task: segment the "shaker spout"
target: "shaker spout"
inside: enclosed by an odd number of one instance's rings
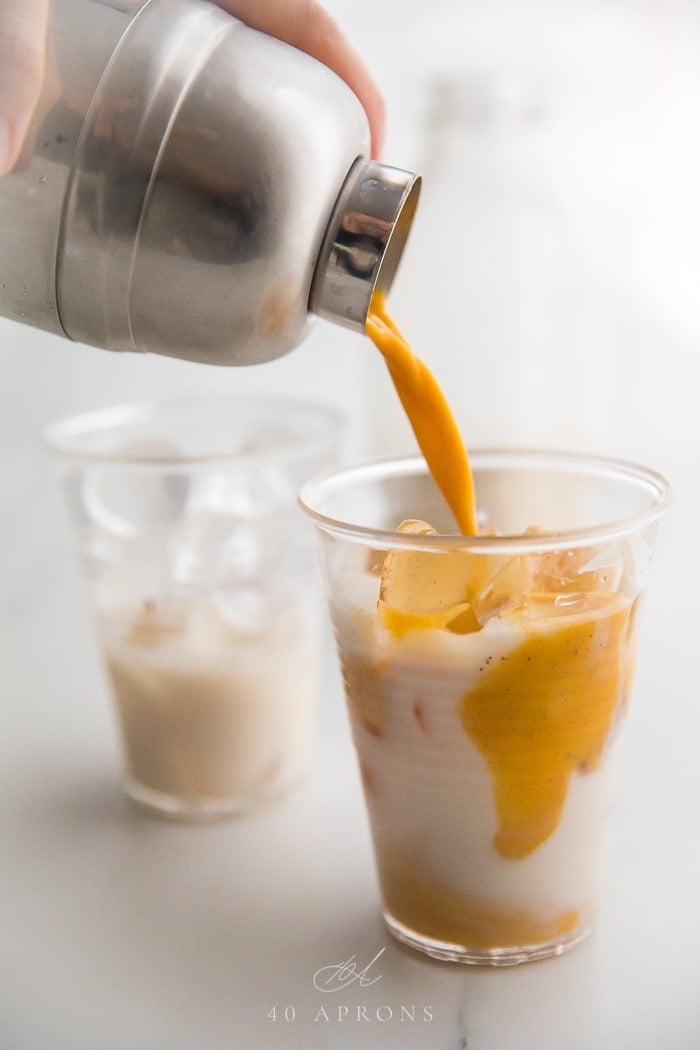
[[[372,295],[375,290],[387,293],[391,287],[409,234],[420,195],[421,179],[419,175],[360,157],[352,166],[335,204],[321,248],[313,279],[309,302],[310,311],[326,319],[363,332]]]

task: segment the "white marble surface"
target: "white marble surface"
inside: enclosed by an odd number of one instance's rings
[[[123,1050],[352,1047],[538,1048],[689,1048],[697,1046],[700,1016],[694,963],[700,934],[697,888],[700,878],[696,807],[699,798],[697,672],[692,643],[698,568],[689,565],[699,508],[688,478],[677,470],[677,504],[665,524],[646,618],[601,922],[593,936],[567,957],[506,971],[464,969],[427,961],[393,944],[381,926],[363,807],[330,643],[314,774],[299,793],[255,816],[209,827],[171,825],[145,816],[121,796],[116,734],[58,494],[49,475],[33,481],[23,542],[5,550],[6,564],[23,555],[35,566],[22,591],[3,603],[3,680],[0,879],[0,1044],[4,1050]],[[371,987],[321,995],[312,985],[316,970],[354,956],[364,965],[384,949],[372,972],[383,978]]]
[[[438,1047],[453,1050],[629,1050],[690,1050],[699,1044],[700,1014],[695,966],[700,939],[698,801],[700,790],[696,588],[700,592],[697,552],[700,366],[697,285],[697,117],[695,4],[571,3],[572,22],[558,3],[438,2],[427,25],[423,5],[380,0],[369,21],[360,6],[336,0],[332,5],[380,73],[391,105],[390,160],[409,165],[419,142],[416,114],[424,77],[438,69],[524,65],[564,75],[570,93],[557,93],[561,134],[547,144],[550,167],[588,264],[604,290],[605,366],[590,447],[648,462],[670,474],[678,497],[663,526],[646,616],[601,920],[594,936],[567,957],[506,971],[463,970],[419,958],[389,941],[380,919],[363,806],[330,643],[314,773],[300,793],[254,817],[210,827],[174,826],[147,818],[123,799],[116,732],[57,481],[40,437],[45,421],[84,408],[183,389],[312,393],[345,405],[352,421],[349,455],[407,444],[378,365],[362,341],[319,324],[308,345],[277,366],[234,372],[112,355],[75,347],[0,321],[0,425],[2,585],[0,592],[0,1045],[3,1050],[259,1050],[263,1048]],[[383,978],[369,988],[322,995],[312,985],[315,971],[353,956],[364,966],[384,948],[372,971]],[[450,383],[470,377],[469,317],[462,332],[421,350],[432,364],[464,362]],[[421,290],[407,257],[400,293],[406,300]],[[552,445],[562,437],[545,419],[536,437]],[[646,102],[652,96],[660,101],[648,124]]]

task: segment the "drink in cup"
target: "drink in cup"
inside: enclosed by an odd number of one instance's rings
[[[599,897],[601,864],[632,685],[639,605],[647,583],[656,523],[669,499],[668,483],[652,471],[606,460],[552,453],[486,452],[472,455],[473,478],[479,501],[478,535],[460,536],[423,459],[403,460],[354,469],[310,483],[302,491],[302,505],[316,522],[352,729],[370,822],[385,922],[397,938],[440,959],[502,965],[558,954],[579,942],[593,925]]]
[[[281,794],[301,780],[309,763],[321,660],[319,610],[311,541],[295,502],[298,487],[311,473],[333,462],[340,434],[339,421],[334,411],[314,403],[221,397],[119,407],[66,420],[51,427],[47,438],[59,457],[70,510],[76,526],[96,616],[99,639],[124,747],[126,792],[136,801],[166,814],[190,819],[224,817]]]

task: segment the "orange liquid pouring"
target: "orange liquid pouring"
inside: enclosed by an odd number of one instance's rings
[[[446,398],[432,373],[415,354],[387,312],[383,292],[374,292],[366,325],[367,333],[384,357],[396,390],[431,473],[452,511],[463,534],[474,535],[478,533],[474,484],[468,457],[462,438]]]

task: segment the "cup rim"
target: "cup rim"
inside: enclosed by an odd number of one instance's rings
[[[469,454],[472,468],[476,471],[487,466],[493,468],[514,460],[521,466],[569,468],[571,473],[586,474],[635,482],[649,492],[650,504],[647,509],[633,516],[582,528],[546,531],[536,534],[515,534],[466,536],[458,534],[415,535],[339,520],[317,508],[323,494],[362,477],[398,477],[418,472],[424,475],[429,471],[422,455],[373,460],[345,468],[325,471],[304,484],[297,499],[300,507],[322,531],[344,536],[356,542],[386,547],[428,551],[442,550],[479,551],[483,553],[522,553],[560,549],[619,539],[638,531],[660,518],[672,502],[673,488],[667,478],[658,471],[625,459],[555,449],[487,447],[472,450]]]
[[[51,452],[61,458],[73,461],[115,466],[137,470],[190,470],[215,464],[288,463],[302,460],[327,448],[331,439],[341,437],[346,425],[346,416],[334,406],[319,400],[290,397],[269,397],[262,395],[201,394],[132,401],[94,409],[60,418],[49,423],[43,430],[44,441]],[[232,412],[245,412],[248,418],[259,419],[261,428],[265,427],[265,419],[277,419],[285,415],[300,424],[298,434],[283,445],[241,450],[240,448],[202,453],[179,450],[171,455],[139,452],[138,449],[119,448],[98,451],[84,442],[91,435],[156,419],[159,414],[191,410],[197,407],[212,411],[225,407]],[[308,432],[303,429],[302,423],[315,424]]]

